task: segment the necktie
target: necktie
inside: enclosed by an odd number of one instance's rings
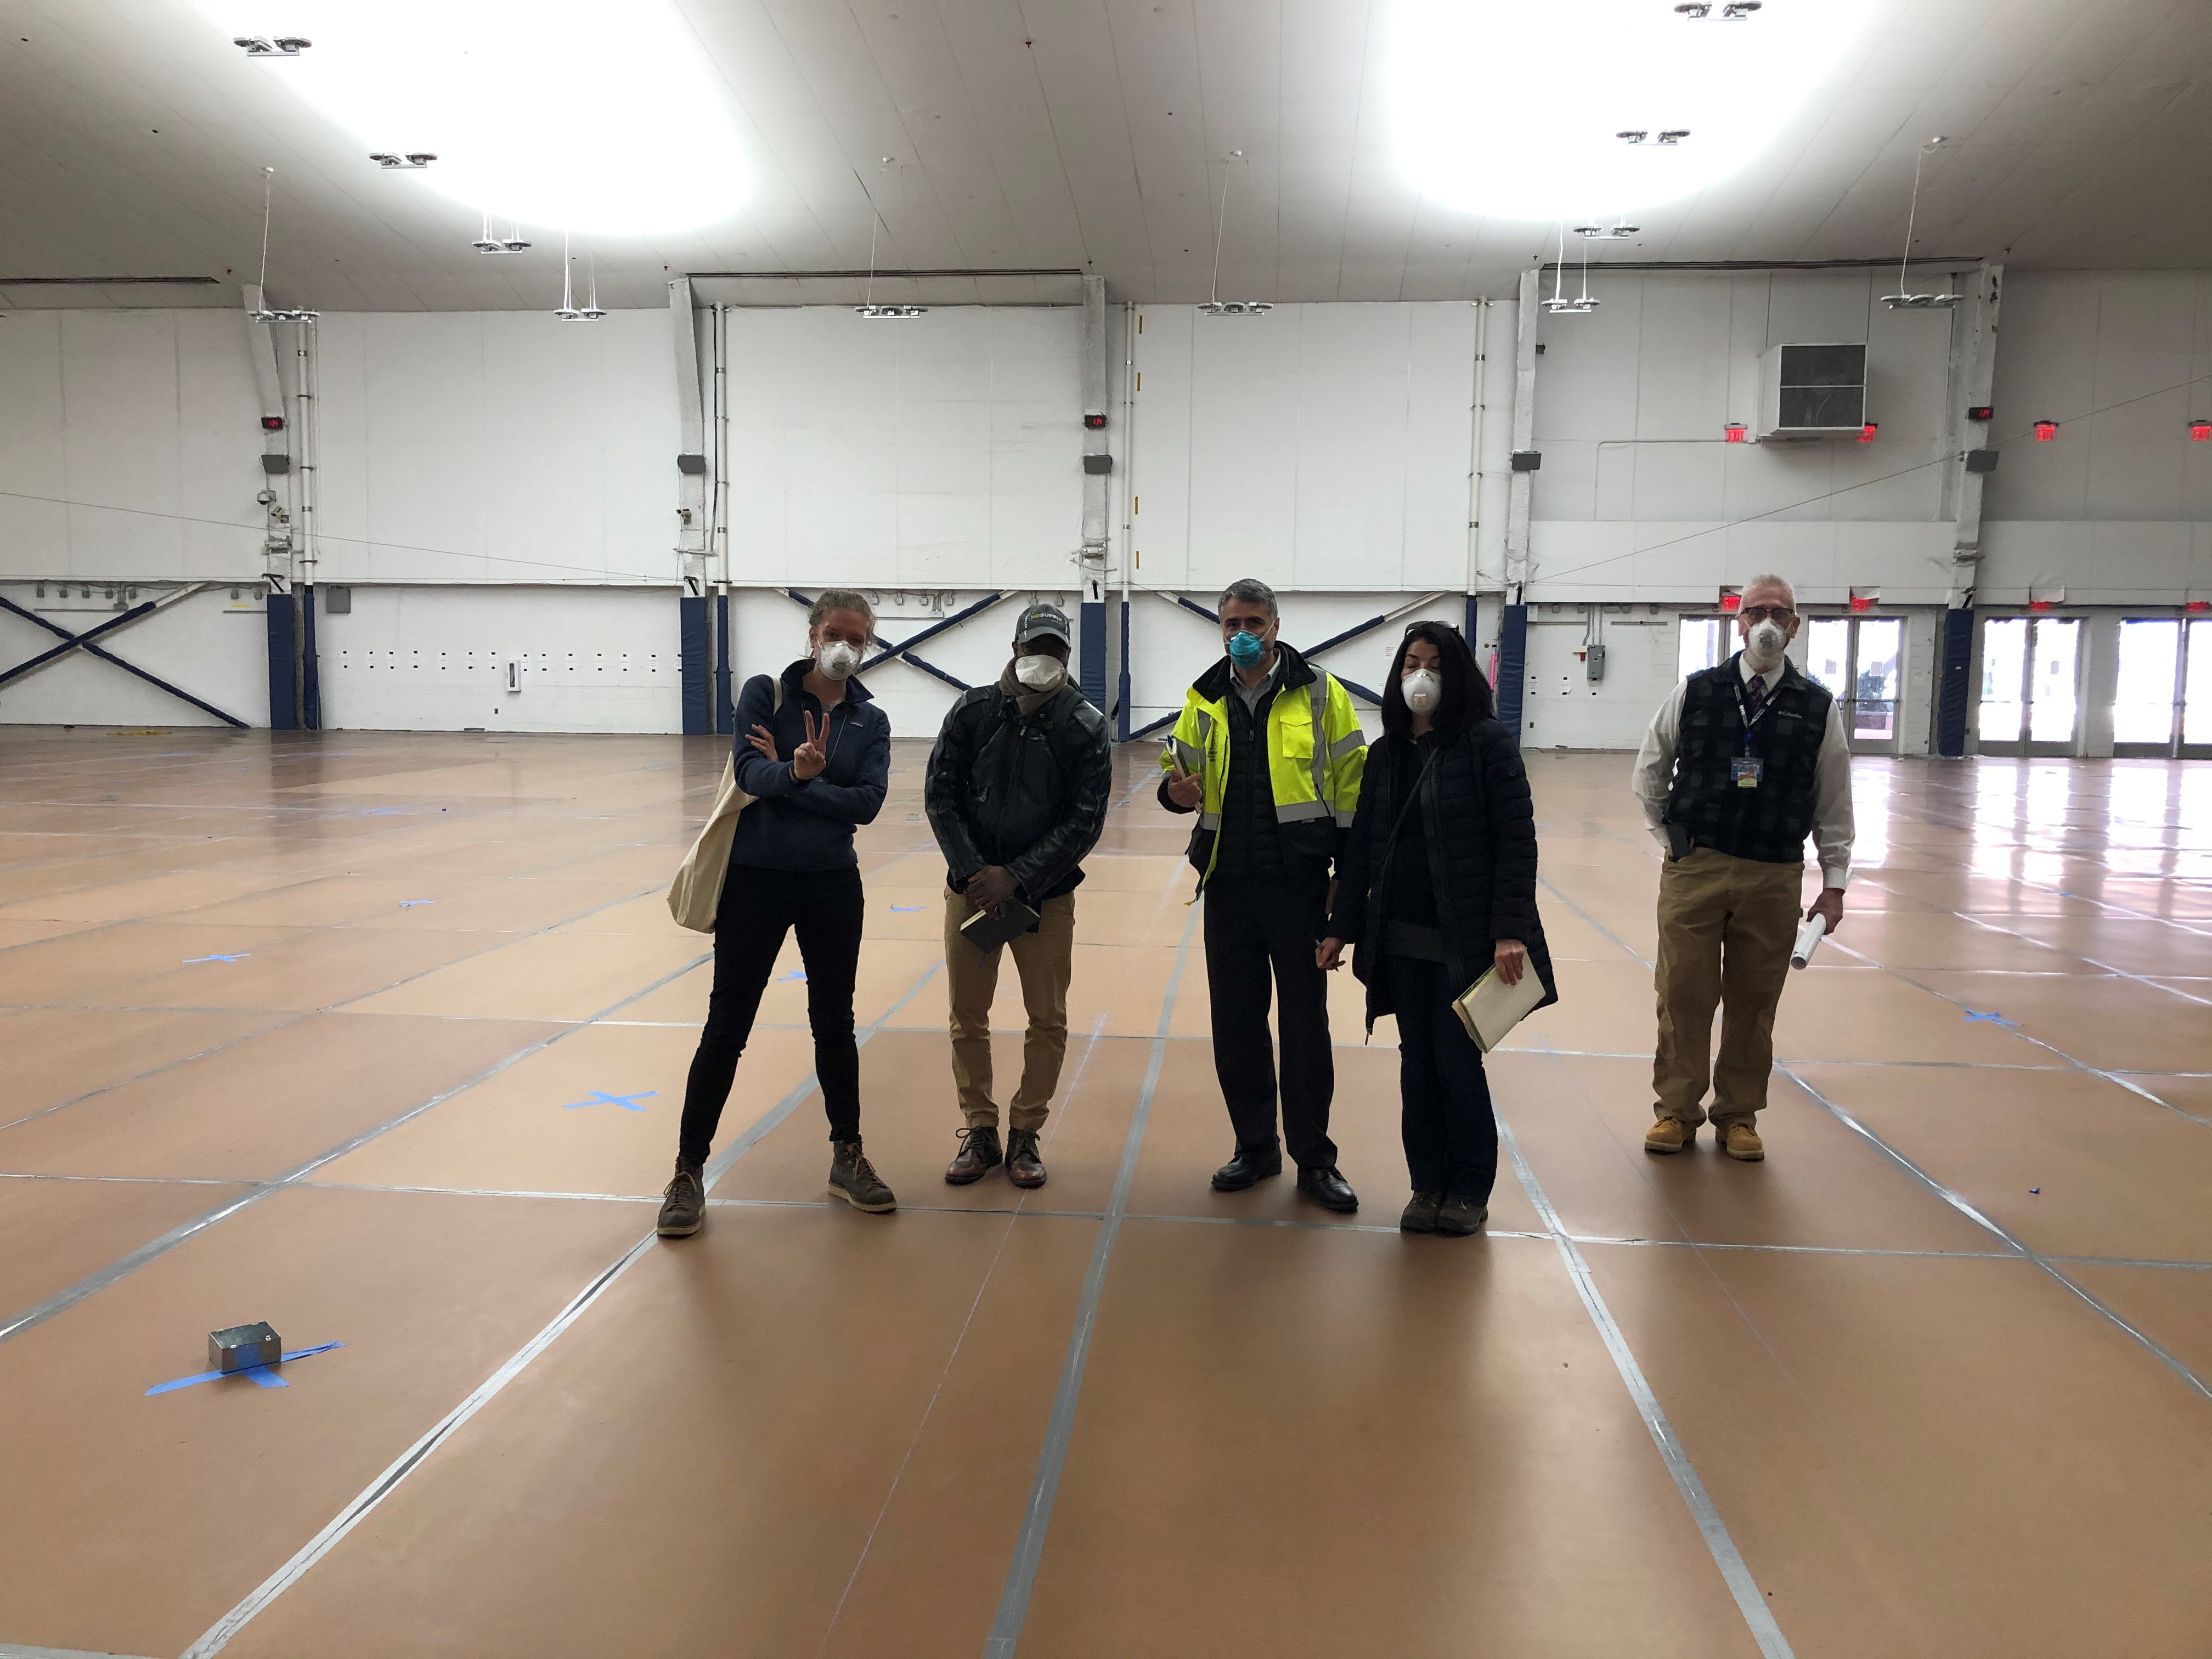
[[[1768,685],[1763,675],[1754,674],[1746,684],[1745,692],[1747,722],[1755,720],[1762,709],[1768,695]]]

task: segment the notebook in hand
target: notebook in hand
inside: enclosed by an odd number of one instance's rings
[[[960,927],[963,936],[971,941],[980,951],[988,953],[1038,925],[1041,914],[1018,897],[1011,897],[1001,905],[997,915],[979,908]]]
[[[1517,1024],[1543,1000],[1546,989],[1532,963],[1524,967],[1519,983],[1507,986],[1493,969],[1486,971],[1452,1006],[1479,1049],[1486,1054],[1495,1048]]]

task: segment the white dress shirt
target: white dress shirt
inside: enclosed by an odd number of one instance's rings
[[[1855,824],[1850,789],[1849,740],[1840,702],[1832,706],[1817,760],[1814,836],[1826,888],[1843,889],[1850,879]],[[1647,824],[1663,848],[1668,847],[1665,813],[1673,782],[1686,682],[1678,684],[1655,715],[1640,747],[1633,773],[1633,787],[1643,806]],[[1770,696],[1784,678],[1780,665],[1762,676]],[[1741,653],[1733,659],[1747,684],[1754,673]]]

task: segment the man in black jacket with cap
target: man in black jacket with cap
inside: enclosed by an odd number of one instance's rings
[[[949,710],[929,760],[925,788],[926,810],[948,868],[945,932],[953,1066],[964,1121],[962,1151],[945,1171],[947,1182],[967,1185],[1004,1162],[1015,1185],[1035,1188],[1047,1179],[1037,1144],[1065,1056],[1076,886],[1084,879],[1079,863],[1097,842],[1103,823],[1111,783],[1111,746],[1106,721],[1067,677],[1073,634],[1065,613],[1040,603],[1024,611],[1016,626],[1012,659],[996,684],[967,691]],[[1001,1148],[993,1086],[990,1018],[1002,957],[1010,949],[1019,973],[1028,1018],[1022,1079],[1010,1103],[1007,1136]],[[1027,904],[1041,919],[1007,945],[981,951],[960,929],[979,909],[997,912],[1011,901]]]

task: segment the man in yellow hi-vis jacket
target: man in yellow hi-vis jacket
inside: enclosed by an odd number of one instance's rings
[[[1235,1157],[1212,1176],[1215,1190],[1237,1192],[1280,1172],[1284,1142],[1298,1166],[1299,1191],[1334,1212],[1354,1211],[1358,1198],[1336,1167],[1337,1149],[1327,1133],[1334,1082],[1324,977],[1314,950],[1326,922],[1335,854],[1356,809],[1366,742],[1344,686],[1279,641],[1277,598],[1267,585],[1249,578],[1231,584],[1218,606],[1227,653],[1194,684],[1163,756],[1158,800],[1172,812],[1200,814],[1188,854],[1200,873],[1216,1068],[1237,1138]],[[1268,1028],[1271,982],[1279,997],[1281,1139],[1277,1137],[1278,1073]]]

